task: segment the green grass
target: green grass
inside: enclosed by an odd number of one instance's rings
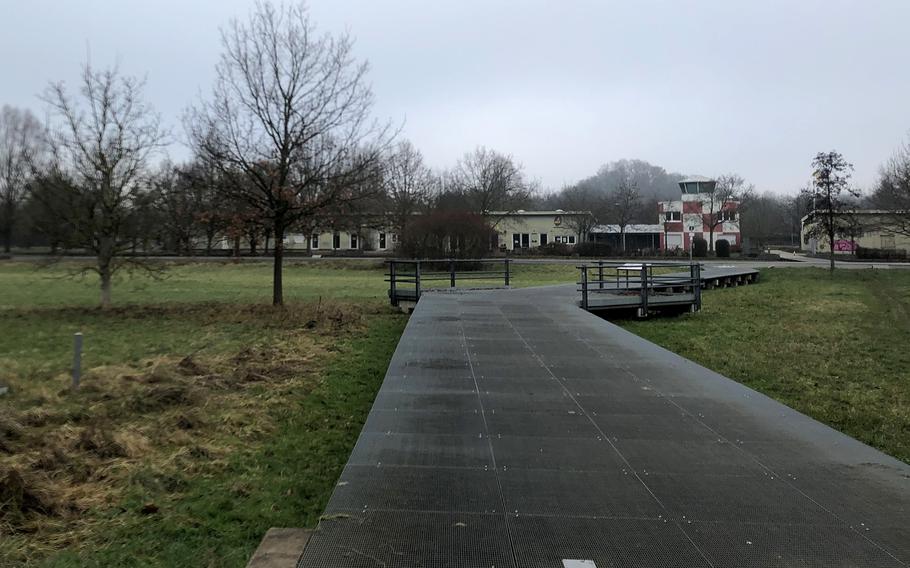
[[[702,312],[673,318],[620,322],[626,329],[766,394],[841,431],[909,463],[910,459],[910,270],[837,270],[832,278],[825,269],[795,269],[764,269],[758,285],[705,292]]]
[[[271,273],[268,264],[196,264],[170,267],[164,280],[124,277],[114,284],[115,309],[97,310],[97,279],[64,279],[68,265],[38,270],[29,263],[0,263],[0,378],[12,391],[0,399],[0,565],[95,566],[243,566],[269,526],[315,526],[361,427],[407,319],[386,306],[382,270],[367,265],[339,263],[292,265],[286,270],[286,309],[269,307]],[[76,396],[67,391],[73,332],[85,333],[83,389]],[[53,511],[29,510],[27,501],[5,502],[5,471],[20,472],[26,493]],[[202,370],[184,370],[180,361],[187,356]]]
[[[113,292],[114,306],[168,302],[185,303],[212,302],[269,302],[271,298],[271,264],[267,262],[207,262],[186,264],[169,264],[160,281],[138,273],[132,276],[124,274],[115,277]],[[324,260],[304,262],[287,261],[284,273],[284,292],[286,301],[309,301],[322,297],[340,300],[383,300],[387,298],[388,285],[385,281],[385,267],[378,262],[350,260]],[[79,265],[67,263],[42,269],[32,262],[5,262],[0,267],[0,310],[18,307],[94,306],[98,304],[98,280],[94,275],[73,279],[66,276]],[[512,265],[512,285],[518,287],[573,282],[579,277],[574,263],[560,264]]]
[[[0,372],[0,382],[12,385],[12,393],[0,398],[0,467],[18,467],[40,490],[36,496],[55,496],[73,506],[49,516],[29,511],[22,531],[4,520],[0,502],[0,565],[26,563],[45,566],[243,566],[268,526],[315,526],[366,416],[406,320],[388,308],[382,268],[367,262],[290,263],[285,272],[287,309],[269,308],[271,271],[268,263],[205,263],[171,266],[163,280],[123,277],[114,283],[115,310],[97,311],[97,281],[63,279],[67,266],[37,270],[29,263],[0,263]],[[840,271],[832,278],[825,271],[808,269],[767,269],[758,285],[706,292],[703,312],[676,318],[622,322],[628,329],[753,387],[901,459],[910,462],[910,390],[906,371],[910,366],[910,271]],[[514,265],[513,286],[573,283],[578,271],[569,265]],[[73,332],[85,333],[85,390],[77,396],[65,393]],[[84,450],[82,441],[97,425],[110,429],[115,457],[103,457]],[[11,441],[13,453],[3,453],[4,418],[10,416],[28,426]],[[181,373],[180,360],[190,354],[204,370]],[[185,395],[188,402],[153,403],[161,393]],[[185,431],[173,426],[187,420],[197,425]],[[51,459],[50,472],[33,465]],[[273,380],[247,380],[263,374]]]
[[[404,318],[396,316],[374,317],[364,334],[337,345],[338,354],[324,371],[324,380],[318,387],[272,417],[278,428],[261,446],[235,453],[225,468],[213,476],[182,480],[187,488],[174,494],[167,485],[155,480],[156,471],[140,471],[123,503],[125,511],[117,514],[116,529],[78,550],[66,552],[47,561],[46,566],[244,566],[267,528],[274,526],[315,526],[357,437],[377,391],[404,324]],[[161,511],[151,517],[136,512],[144,502],[161,503]],[[151,481],[142,481],[143,474]]]

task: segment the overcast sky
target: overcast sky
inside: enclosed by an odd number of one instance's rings
[[[434,167],[447,167],[478,144],[514,155],[531,175],[553,190],[594,173],[601,164],[623,158],[640,158],[681,173],[712,175],[737,171],[760,189],[790,194],[806,182],[813,154],[837,148],[856,166],[855,181],[862,188],[873,184],[878,166],[910,132],[910,0],[607,1],[313,0],[308,3],[317,26],[325,32],[349,31],[356,39],[357,54],[370,61],[378,115],[405,124],[404,131]],[[0,0],[0,103],[43,110],[37,96],[51,79],[73,83],[88,52],[96,66],[118,62],[125,73],[147,76],[149,100],[178,133],[181,110],[209,89],[220,50],[218,29],[232,17],[247,17],[251,0]],[[186,149],[173,148],[172,157],[185,158]]]

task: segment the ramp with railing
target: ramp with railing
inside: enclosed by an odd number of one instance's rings
[[[447,259],[409,260],[396,259],[387,261],[388,269],[386,281],[389,282],[389,296],[392,306],[399,306],[406,303],[416,303],[423,293],[430,291],[453,291],[457,289],[485,289],[508,288],[511,281],[510,266],[512,259]]]

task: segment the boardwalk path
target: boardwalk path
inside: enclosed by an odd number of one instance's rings
[[[539,567],[589,566],[571,560],[592,560],[598,567],[743,566],[846,566],[883,568],[910,564],[910,467],[747,388],[628,333],[575,307],[572,287],[425,296],[412,315],[362,433],[300,565],[304,567]]]

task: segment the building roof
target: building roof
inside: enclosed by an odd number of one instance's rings
[[[657,224],[631,224],[626,226],[624,232],[628,234],[635,233],[662,233],[663,229],[661,225]],[[595,233],[620,233],[620,226],[616,224],[601,224],[592,228],[590,232]]]
[[[508,211],[491,211],[487,212],[488,215],[499,216],[548,216],[571,215],[592,215],[591,211],[567,211],[559,209],[555,210],[542,210],[538,211],[520,210]]]
[[[880,215],[884,216],[893,215],[904,215],[908,212],[901,210],[873,209],[845,209],[839,215]],[[817,211],[812,211],[801,218],[801,221],[804,225],[808,219],[814,215]]]
[[[679,181],[678,183],[684,183],[707,182],[713,182],[717,180],[703,176],[697,175],[693,175]]]

